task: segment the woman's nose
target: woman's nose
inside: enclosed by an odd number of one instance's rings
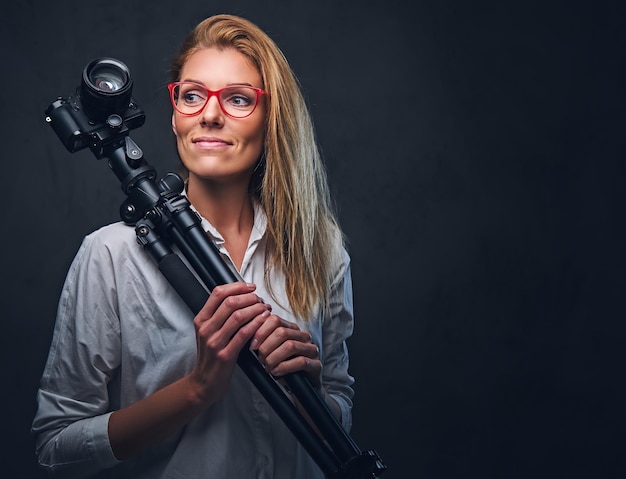
[[[212,95],[208,100],[201,114],[202,122],[206,123],[215,124],[223,124],[224,115],[219,103],[218,96]]]

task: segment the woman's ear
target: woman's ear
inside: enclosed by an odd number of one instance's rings
[[[177,132],[176,127],[175,116],[173,112],[172,115],[171,121],[173,133],[177,136]]]

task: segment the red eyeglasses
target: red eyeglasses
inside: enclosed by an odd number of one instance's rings
[[[176,82],[168,84],[170,98],[176,111],[185,116],[193,116],[199,114],[205,107],[211,97],[213,96],[217,97],[219,105],[224,113],[234,118],[244,118],[252,114],[256,108],[260,97],[267,92],[259,88],[245,85],[238,85],[228,86],[217,91],[213,91],[200,84],[192,82]]]

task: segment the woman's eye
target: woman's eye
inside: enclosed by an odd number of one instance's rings
[[[199,103],[205,100],[204,99],[198,92],[185,92],[182,96],[183,100],[187,103]]]
[[[234,106],[242,107],[249,106],[251,103],[251,99],[246,96],[239,94],[235,94],[228,97],[227,100],[230,103]]]
[[[222,104],[239,109],[248,109],[255,105],[256,93],[253,89],[243,86],[241,87],[232,87],[222,90],[221,97]]]

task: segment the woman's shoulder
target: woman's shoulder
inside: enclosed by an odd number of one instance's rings
[[[348,248],[347,240],[339,230],[334,238],[335,240],[329,253],[329,257],[333,279],[333,283],[337,282],[347,274],[350,274],[351,264],[351,257]]]
[[[146,252],[142,245],[138,243],[134,226],[120,222],[116,222],[100,227],[85,236],[74,258],[72,270],[78,271],[85,270],[90,271],[94,266],[102,271],[133,271],[133,275],[146,274],[152,274],[155,265],[153,261],[146,260]]]
[[[126,244],[137,244],[137,238],[134,226],[120,221],[105,225],[93,231],[85,236],[84,241],[93,244],[97,244],[105,246],[120,246]]]
[[[143,248],[137,243],[137,237],[134,226],[126,224],[120,221],[106,225],[94,230],[83,238],[78,255],[92,258],[101,257],[108,257],[115,261],[115,259],[135,253]]]

